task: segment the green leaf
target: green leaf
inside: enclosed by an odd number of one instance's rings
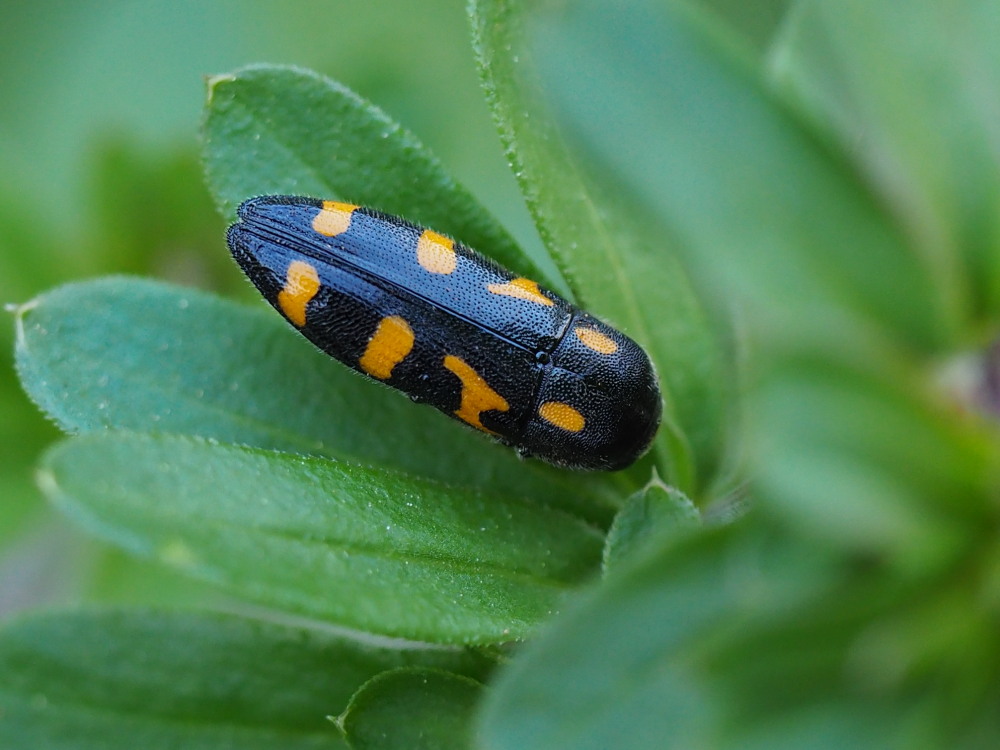
[[[760,502],[795,525],[801,532],[864,554],[892,555],[904,564],[933,568],[951,559],[976,538],[995,514],[994,490],[997,447],[994,437],[931,390],[921,376],[903,370],[878,372],[823,357],[806,355],[784,357],[772,363],[751,401],[748,438],[757,448],[756,484]]]
[[[442,671],[412,668],[395,670],[377,675],[360,689],[339,721],[352,750],[459,750],[473,747],[472,724],[473,711],[482,692],[481,684],[472,679]]]
[[[475,435],[431,409],[417,407],[399,393],[371,383],[322,354],[290,330],[270,309],[253,309],[194,291],[142,280],[108,279],[59,287],[20,308],[17,365],[25,388],[42,409],[68,432],[87,432],[106,428],[183,433],[235,443],[332,457],[372,465],[380,465],[460,485],[527,497],[571,509],[593,522],[609,523],[621,479],[610,475],[589,478],[518,458],[514,452]]]
[[[646,487],[631,496],[614,520],[606,538],[603,560],[605,571],[614,570],[626,559],[649,549],[676,534],[696,528],[701,525],[701,515],[689,498],[675,488],[665,484],[655,477]]]
[[[873,557],[846,556],[832,547],[795,534],[760,510],[728,527],[710,527],[649,555],[632,560],[560,616],[499,675],[483,709],[481,730],[485,748],[529,750],[552,747],[645,749],[708,747],[730,750],[809,747],[828,748],[990,747],[996,740],[996,616],[965,560],[928,580]],[[996,570],[995,539],[987,533],[982,540],[991,572]]]
[[[724,344],[715,331],[677,258],[674,238],[664,231],[658,218],[622,196],[617,179],[589,164],[586,169],[566,150],[546,108],[538,98],[530,50],[526,46],[521,27],[528,5],[506,0],[479,0],[471,5],[474,40],[485,90],[510,161],[541,236],[574,291],[578,302],[590,311],[611,321],[645,346],[658,367],[666,404],[664,422],[658,445],[669,463],[664,475],[690,494],[705,488],[717,470],[723,448],[733,375]]]
[[[446,172],[442,164],[418,139],[376,107],[342,85],[310,71],[296,68],[260,65],[210,78],[203,130],[204,154],[208,183],[224,213],[230,217],[241,200],[260,194],[279,193],[347,200],[404,217],[450,235],[524,275],[552,282],[551,274],[544,274],[487,211]]]
[[[878,566],[845,574],[839,584],[796,602],[792,608],[747,597],[734,619],[738,623],[699,651],[694,671],[710,676],[713,692],[728,717],[718,722],[728,736],[722,748],[798,748],[807,737],[809,747],[896,748],[989,747],[996,743],[995,695],[989,687],[995,673],[990,616],[977,612],[975,603],[965,598],[940,597],[940,591],[922,581],[913,586],[892,572]],[[959,740],[984,719],[991,720],[995,728],[968,745]]]
[[[558,606],[565,593],[593,573],[600,556],[601,535],[572,516],[513,499],[486,495],[404,475],[320,459],[210,443],[190,437],[103,433],[77,437],[56,446],[44,460],[40,482],[49,499],[93,533],[138,555],[154,558],[269,606],[371,632],[441,643],[487,643],[520,639]]]
[[[816,126],[833,137],[876,191],[934,276],[935,286],[955,317],[975,326],[995,321],[1000,309],[1000,225],[1000,160],[997,155],[995,90],[1000,77],[1000,58],[995,41],[1000,30],[1000,7],[990,1],[968,0],[943,4],[932,0],[917,0],[903,4],[843,0],[839,2],[801,2],[772,54],[774,76],[784,92],[806,111]]]
[[[431,666],[481,676],[488,665],[470,652],[412,644],[376,645],[347,637],[228,616],[139,610],[86,612],[37,615],[8,624],[0,633],[0,745],[6,748],[95,749],[221,748],[292,749],[343,747],[327,717],[342,710],[358,686],[381,671],[407,665]]]
[[[719,585],[726,571],[739,561],[723,554],[733,533],[731,527],[686,540],[646,559],[641,567],[606,579],[605,584],[577,604],[528,647],[498,677],[484,708],[481,729],[485,747],[491,750],[530,750],[567,746],[579,750],[699,747],[712,725],[714,706],[701,681],[685,677],[685,647],[708,627],[717,624],[732,607],[733,589]]]
[[[937,350],[955,337],[949,297],[934,285],[933,270],[913,250],[845,160],[828,149],[765,88],[758,70],[735,56],[720,31],[681,3],[583,1],[532,15],[531,38],[542,81],[571,132],[580,140],[590,157],[614,170],[631,196],[656,212],[670,229],[670,236],[727,311],[736,303],[757,340],[776,346],[793,345],[840,351],[860,359],[885,356],[902,342],[909,348],[925,352]]]
[[[752,674],[733,658],[722,664],[724,649],[739,641],[748,621],[794,626],[801,618],[820,625],[823,618],[810,616],[820,596],[832,590],[840,575],[838,564],[822,546],[803,544],[755,517],[724,527],[706,527],[650,554],[634,557],[556,619],[497,676],[480,717],[484,748],[491,750],[530,750],[568,746],[582,750],[663,750],[701,747],[738,748],[758,727],[754,724],[768,704],[766,664],[787,670],[782,695],[794,695],[797,688],[817,677],[810,699],[839,687],[826,680],[830,672],[817,672],[808,647],[824,652],[831,647],[826,640],[790,640],[799,650],[788,654],[776,638],[766,652],[758,643]],[[823,614],[828,617],[840,599],[832,595],[825,600]],[[768,720],[782,720],[780,709],[767,714]],[[759,713],[739,711],[756,701]],[[842,651],[820,666],[835,664]],[[743,678],[742,690],[731,690]]]

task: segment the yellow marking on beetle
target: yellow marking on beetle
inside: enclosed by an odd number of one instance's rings
[[[617,343],[610,337],[592,328],[580,327],[576,327],[574,331],[578,339],[587,347],[601,354],[614,354],[618,349]]]
[[[538,408],[538,414],[546,421],[564,430],[575,433],[581,431],[585,425],[585,419],[579,411],[567,404],[559,402],[545,402]]]
[[[509,282],[501,284],[488,284],[487,289],[492,293],[507,296],[529,301],[548,306],[553,306],[554,302],[542,294],[536,282],[526,278],[516,278]]]
[[[352,213],[359,207],[357,205],[333,201],[324,201],[321,209],[313,219],[312,226],[317,233],[327,236],[336,236],[347,231],[350,225]]]
[[[289,264],[286,276],[285,286],[279,293],[277,299],[282,312],[294,324],[301,329],[306,323],[306,306],[316,295],[320,287],[320,282],[317,270],[311,264],[297,260]]]
[[[399,316],[389,316],[380,321],[359,362],[360,367],[368,374],[380,380],[387,380],[391,375],[393,368],[408,356],[414,345],[414,332],[405,319]]]
[[[454,250],[454,240],[429,230],[424,230],[417,243],[416,253],[419,264],[426,270],[432,273],[445,275],[453,273],[457,266],[457,256]]]
[[[510,408],[508,402],[491,388],[487,383],[474,369],[461,359],[452,355],[445,355],[443,362],[444,366],[461,380],[462,386],[460,407],[453,413],[464,421],[480,430],[493,434],[497,434],[483,426],[480,420],[481,412],[492,410],[504,412]]]

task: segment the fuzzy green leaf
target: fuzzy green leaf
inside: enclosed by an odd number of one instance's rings
[[[844,644],[829,627],[797,638],[795,627],[804,618],[818,628],[835,620],[843,592],[832,588],[839,571],[825,548],[798,543],[755,518],[725,527],[707,527],[651,554],[630,559],[588,596],[582,597],[497,676],[481,717],[481,731],[487,750],[533,750],[558,746],[582,749],[663,750],[709,747],[731,750],[769,745],[748,742],[757,734],[773,741],[805,723],[815,712],[831,712],[834,719],[813,737],[815,747],[826,747],[861,714],[841,713],[825,701],[841,686],[832,681]],[[796,651],[789,653],[781,640],[757,641],[757,649],[747,668],[730,655],[746,642],[744,635],[748,622],[761,622],[764,633],[777,624]],[[786,717],[769,699],[780,687],[783,697],[806,694],[809,685],[808,696],[794,704],[801,712]],[[819,599],[833,589],[837,595]],[[768,725],[755,722],[766,716]]]
[[[214,750],[221,748],[300,750],[344,747],[328,717],[342,710],[358,687],[377,673],[407,665],[444,668],[482,677],[489,664],[470,652],[413,644],[375,644],[346,637],[222,615],[144,611],[106,611],[35,616],[8,624],[0,634],[0,746],[12,748],[92,750],[184,748]]]
[[[666,223],[680,248],[726,309],[738,304],[757,339],[778,346],[793,344],[846,352],[858,358],[878,356],[899,342],[924,352],[938,349],[955,335],[948,297],[933,284],[932,270],[907,246],[904,237],[843,158],[832,153],[765,88],[759,70],[733,54],[719,31],[683,3],[583,1],[532,15],[531,38],[541,77],[558,110],[591,157],[615,170],[632,197],[651,207]]]
[[[604,550],[604,563],[605,571],[616,569],[623,561],[655,546],[673,535],[698,527],[702,521],[699,511],[687,497],[677,489],[664,484],[657,479],[630,497],[615,519],[608,533]]]
[[[992,747],[1000,730],[996,717],[995,613],[962,567],[928,582],[870,558],[845,557],[829,546],[794,535],[759,512],[730,526],[709,528],[625,565],[556,620],[498,676],[484,706],[481,730],[487,750],[531,750],[556,747],[662,750],[710,747],[722,750],[824,748]]]
[[[1000,59],[995,42],[1000,31],[1000,6],[988,0],[942,3],[931,0],[915,0],[905,3],[870,3],[859,0],[842,0],[834,3],[819,1],[801,2],[772,54],[777,83],[808,112],[816,126],[832,135],[874,187],[929,268],[933,269],[936,287],[957,318],[976,326],[984,315],[995,321],[1000,307],[1000,159],[997,147],[996,81],[1000,81]]]
[[[551,282],[487,211],[447,173],[442,164],[417,138],[376,107],[342,85],[310,71],[297,68],[261,65],[210,78],[203,130],[204,156],[209,186],[225,214],[231,216],[240,201],[259,194],[280,193],[347,200],[401,216],[450,235],[524,275]]]
[[[68,432],[85,432],[107,428],[192,434],[225,442],[319,455],[392,468],[456,484],[529,497],[570,509],[597,523],[609,523],[615,498],[614,476],[584,478],[531,461],[522,461],[511,451],[467,431],[431,409],[416,406],[400,394],[367,381],[314,349],[292,331],[269,309],[253,309],[195,291],[142,280],[108,279],[59,287],[20,308],[16,360],[24,387],[43,410]]]
[[[723,554],[733,532],[727,529],[686,541],[647,559],[641,568],[610,577],[603,586],[570,610],[501,673],[486,704],[482,724],[484,746],[490,750],[532,750],[568,746],[581,750],[635,750],[700,747],[713,716],[712,701],[701,682],[685,679],[684,650],[688,642],[731,610],[733,591],[718,584],[724,572],[738,561]]]
[[[190,437],[102,433],[80,436],[57,445],[45,458],[40,481],[44,491],[61,509],[92,532],[141,556],[151,557],[273,607],[372,632],[440,643],[487,643],[521,638],[556,608],[567,591],[593,573],[600,558],[600,534],[573,517],[521,501],[476,493],[404,475],[320,459],[210,443]]]
[[[473,711],[482,693],[482,685],[471,678],[436,670],[410,668],[393,670],[376,676],[360,689],[339,721],[352,750],[460,750],[473,747],[472,726]]]
[[[479,0],[471,5],[474,40],[485,90],[512,165],[541,236],[583,306],[614,323],[645,346],[658,367],[666,404],[664,423],[658,443],[669,459],[666,476],[674,483],[691,492],[711,480],[723,448],[727,403],[733,376],[722,345],[677,258],[673,238],[663,231],[659,219],[623,197],[614,178],[590,165],[586,170],[565,148],[546,107],[538,99],[530,53],[521,28],[527,5],[511,0]]]

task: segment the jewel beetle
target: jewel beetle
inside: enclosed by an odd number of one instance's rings
[[[632,339],[529,279],[520,277],[450,238],[395,217],[348,203],[279,195],[250,198],[238,208],[239,221],[229,228],[226,241],[235,260],[269,303],[318,348],[353,369],[400,390],[526,454],[569,469],[616,470],[628,466],[646,451],[658,427],[662,407],[657,378],[647,354]]]

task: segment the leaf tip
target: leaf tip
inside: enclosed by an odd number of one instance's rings
[[[214,97],[216,88],[223,84],[232,82],[236,80],[236,75],[229,73],[222,74],[210,75],[205,76],[206,94],[206,105],[211,105]]]
[[[326,715],[326,720],[333,724],[340,732],[342,737],[346,737],[345,721],[349,708],[347,708],[339,715]]]
[[[36,298],[24,303],[5,303],[4,310],[15,316],[15,325],[16,347],[22,347],[25,341],[24,320],[24,315],[38,306],[38,298]]]

